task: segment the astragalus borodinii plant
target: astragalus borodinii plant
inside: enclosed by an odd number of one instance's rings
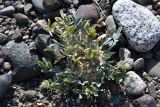
[[[107,80],[115,80],[118,82],[124,76],[124,72],[120,71],[117,67],[118,66],[111,65],[109,60],[111,57],[113,53],[111,52],[110,51],[112,47],[116,44],[121,33],[121,28],[119,28],[117,32],[114,33],[112,37],[107,37],[105,41],[100,45],[98,44],[97,39],[96,40],[97,36],[96,30],[94,25],[90,25],[89,21],[87,20],[77,19],[71,15],[67,15],[62,12],[61,13],[61,17],[57,17],[55,18],[55,22],[51,24],[50,20],[47,26],[44,27],[45,30],[48,31],[51,36],[57,35],[59,38],[60,42],[58,42],[52,47],[53,44],[49,44],[52,45],[47,47],[46,51],[59,51],[62,55],[63,59],[65,56],[67,62],[66,67],[65,69],[61,69],[61,67],[56,66],[48,60],[44,58],[43,59],[42,61],[39,61],[39,65],[42,69],[43,72],[54,72],[55,74],[56,75],[52,78],[54,79],[47,80],[42,83],[40,87],[43,88],[48,88],[57,90],[61,93],[66,94],[72,93],[76,94],[80,96],[85,95],[89,97],[92,95],[98,95],[98,91],[102,90],[102,84]],[[101,50],[103,49],[101,48],[105,45],[106,49]]]

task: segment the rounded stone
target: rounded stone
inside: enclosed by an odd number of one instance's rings
[[[16,13],[18,14],[15,14],[16,23],[19,25],[26,26],[28,25],[29,21],[28,17],[25,15],[20,13]]]
[[[126,73],[127,75],[127,77],[125,78],[123,83],[125,84],[123,85],[126,92],[127,93],[131,95],[135,95],[135,96],[143,94],[146,87],[147,87],[145,83],[139,76],[140,75],[137,75],[134,71],[130,71]]]
[[[106,19],[105,21],[107,26],[107,32],[112,35],[116,30],[116,25],[114,19],[112,15],[109,15]]]
[[[7,70],[11,69],[11,66],[9,62],[4,62],[3,65],[3,69]]]
[[[80,5],[76,12],[75,17],[78,18],[82,18],[84,20],[91,20],[91,23],[94,23],[99,19],[100,15],[99,9],[98,9],[96,5],[92,4],[88,4],[84,5]]]
[[[144,68],[145,65],[144,60],[143,58],[141,58],[137,59],[134,63],[134,66],[135,70],[139,70]]]
[[[113,12],[114,19],[115,19],[119,26],[122,26],[124,32],[129,42],[130,46],[134,49],[139,52],[145,52],[150,50],[156,45],[160,38],[160,23],[159,21],[154,15],[151,11],[144,7],[136,3],[131,0],[118,0],[113,6],[112,12]]]

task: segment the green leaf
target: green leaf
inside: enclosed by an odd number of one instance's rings
[[[68,84],[72,83],[73,82],[68,79],[68,78],[64,78],[63,81]]]
[[[48,26],[51,27],[51,21],[52,20],[48,19]]]
[[[54,72],[58,73],[62,71],[62,70],[59,66],[55,66],[51,68],[51,71]]]
[[[47,65],[48,61],[47,62],[46,58],[43,57],[42,60],[45,65]]]
[[[113,38],[115,40],[116,40],[120,37],[122,29],[122,27],[119,27],[116,33],[113,33],[112,39]]]
[[[53,52],[54,50],[54,49],[48,46],[48,47],[43,50],[46,52]]]
[[[60,10],[60,14],[63,19],[65,18],[65,16],[63,10]]]
[[[46,69],[46,66],[43,62],[39,61],[38,60],[38,64],[41,68]]]
[[[48,65],[47,63],[48,68],[52,68],[53,67],[51,61],[48,61]]]
[[[89,21],[88,20],[84,22],[83,25],[82,29],[84,29],[89,25]]]
[[[59,83],[51,82],[50,87],[53,88],[57,88],[59,85]]]
[[[78,25],[82,22],[82,18],[79,18],[75,19],[75,24],[78,28],[80,26]]]

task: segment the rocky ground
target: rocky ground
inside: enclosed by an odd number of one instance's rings
[[[61,107],[65,106],[70,107],[86,107],[90,106],[101,107],[160,107],[160,45],[159,41],[160,37],[160,0],[134,0],[134,2],[130,0],[59,0],[0,0],[0,55],[0,107]],[[117,54],[122,62],[128,67],[126,68],[128,76],[124,81],[122,86],[126,94],[125,96],[115,95],[116,100],[106,101],[102,99],[103,104],[96,103],[87,101],[83,104],[79,104],[79,100],[74,101],[69,105],[64,105],[62,100],[59,94],[50,90],[40,91],[38,88],[41,82],[49,77],[47,74],[41,74],[38,62],[43,55],[53,60],[56,56],[55,54],[48,55],[43,51],[51,40],[49,35],[42,27],[48,18],[54,21],[55,16],[60,16],[60,11],[61,9],[72,14],[77,18],[90,19],[92,24],[96,24],[99,37],[103,37],[106,31],[111,35],[120,25],[123,29],[124,39],[117,47]],[[110,106],[106,104],[110,102]]]

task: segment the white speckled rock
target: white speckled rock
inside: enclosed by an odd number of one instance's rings
[[[124,88],[126,92],[127,93],[131,95],[140,95],[144,93],[144,89],[146,88],[146,84],[145,83],[139,76],[140,75],[138,75],[134,72],[133,71],[129,71],[128,73],[127,71],[127,76],[124,81],[123,84],[124,82]]]
[[[128,40],[131,47],[137,51],[140,52],[145,52],[151,50],[159,40],[160,36],[160,23],[156,17],[155,17],[151,11],[144,7],[130,0],[118,0],[113,6],[112,12],[113,12],[114,19],[115,19],[119,26],[122,26],[123,30],[123,31],[127,37]]]

